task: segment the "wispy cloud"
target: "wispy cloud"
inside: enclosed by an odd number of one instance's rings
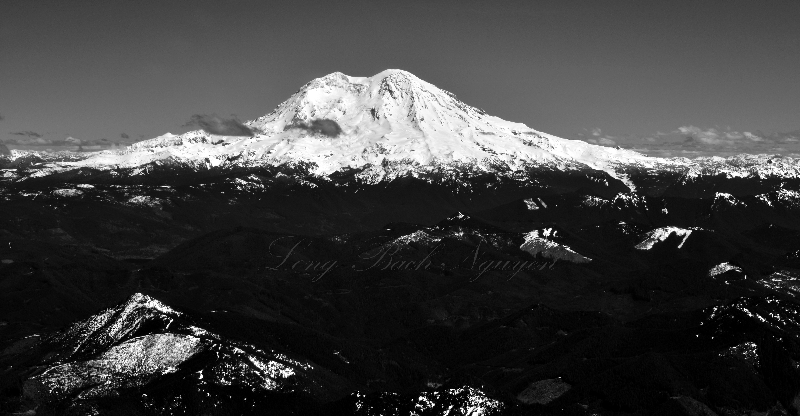
[[[199,128],[210,134],[229,136],[255,136],[258,132],[243,124],[236,117],[228,118],[222,118],[216,115],[194,114],[189,121],[184,126]]]
[[[52,141],[48,139],[44,138],[42,134],[32,131],[19,131],[15,132],[9,132],[9,134],[19,137],[2,140],[7,145],[39,146],[48,145],[52,143]]]
[[[10,132],[10,134],[14,135],[31,137],[40,138],[42,137],[42,134],[37,133],[32,131],[20,131],[16,132]]]
[[[744,153],[756,154],[761,153],[768,153],[787,154],[800,152],[800,130],[785,132],[766,133],[759,131],[743,131],[719,126],[702,128],[692,125],[685,125],[667,133],[659,131],[653,134],[642,136],[629,135],[625,136],[613,136],[606,134],[599,128],[585,129],[583,133],[578,134],[578,139],[589,143],[607,146],[618,146],[635,150],[653,156],[672,157],[682,156],[689,157],[719,155],[723,156]]]
[[[336,121],[328,119],[315,119],[310,122],[304,122],[300,121],[286,127],[286,129],[297,129],[304,130],[312,134],[321,134],[328,137],[336,137],[342,133],[342,129]]]
[[[579,134],[579,138],[589,143],[599,145],[612,147],[617,145],[617,137],[612,136],[603,134],[602,130],[599,128],[593,128],[590,130],[586,130],[589,134],[583,133]]]
[[[693,138],[704,144],[711,145],[734,146],[751,142],[765,142],[764,138],[756,134],[747,131],[741,132],[728,129],[724,130],[714,128],[702,129],[691,125],[689,126],[683,126],[678,128],[675,133],[679,133],[689,138]]]
[[[74,137],[70,135],[56,135],[49,133],[45,135],[30,131],[9,133],[15,137],[0,139],[3,144],[17,149],[56,150],[101,150],[115,147],[119,144],[106,139],[83,139]]]

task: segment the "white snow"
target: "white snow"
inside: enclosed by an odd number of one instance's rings
[[[636,189],[635,185],[628,175],[620,172],[615,172],[615,175],[612,175],[622,182],[629,188],[631,192],[635,193]]]
[[[128,340],[121,344],[113,347],[102,355],[97,361],[106,363],[114,367],[117,372],[139,372],[152,373],[157,371],[166,372],[173,372],[176,366],[184,361],[201,349],[201,340],[194,336],[171,334],[153,334]]]
[[[724,262],[715,266],[709,270],[708,275],[710,277],[714,277],[718,275],[722,274],[731,270],[742,272],[741,268],[738,267],[726,262]]]
[[[635,246],[636,249],[643,250],[651,250],[656,243],[663,242],[673,234],[674,234],[681,238],[681,242],[678,244],[678,248],[682,248],[686,241],[693,231],[699,230],[699,228],[693,228],[687,229],[670,226],[658,228],[647,233],[645,238],[642,242]]]
[[[439,237],[433,236],[422,230],[418,230],[410,234],[404,235],[393,240],[386,244],[391,246],[405,245],[412,242],[420,242],[426,244],[433,244],[438,243],[442,239]]]
[[[713,206],[718,208],[723,207],[742,206],[746,205],[732,195],[728,193],[716,192],[714,199]]]
[[[473,387],[466,386],[462,387],[423,393],[415,400],[414,407],[415,410],[413,414],[427,414],[439,404],[443,410],[436,411],[438,414],[449,415],[482,416],[490,414],[495,414],[504,408],[502,402],[488,397],[484,392]],[[454,404],[448,404],[447,402],[453,403],[456,396],[459,400]],[[438,403],[443,401],[446,403]]]
[[[619,209],[630,208],[646,208],[646,200],[641,196],[634,193],[619,193],[611,200],[611,204],[615,207]]]
[[[535,256],[539,254],[546,258],[557,260],[563,260],[578,263],[587,263],[592,260],[576,252],[569,247],[551,240],[555,237],[556,231],[551,228],[544,228],[546,229],[532,231],[524,235],[525,242],[519,248]]]
[[[756,195],[756,199],[770,207],[774,207],[776,204],[779,205],[790,208],[800,208],[800,192],[783,188],[767,193]]]
[[[52,192],[55,196],[67,198],[70,197],[76,197],[82,195],[83,193],[82,191],[75,189],[57,189]]]
[[[583,205],[587,207],[601,207],[606,205],[610,202],[600,197],[598,197],[590,195],[586,196],[583,202]]]
[[[757,344],[755,342],[749,341],[730,347],[719,354],[722,356],[733,357],[741,359],[757,368],[760,363]]]
[[[127,203],[131,205],[146,206],[155,207],[160,206],[161,202],[159,199],[151,196],[143,195],[138,195],[132,197],[128,199]]]
[[[533,198],[527,198],[529,199],[524,199],[523,202],[525,203],[528,210],[536,210],[540,209],[536,202]]]

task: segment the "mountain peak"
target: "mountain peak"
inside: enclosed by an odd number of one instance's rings
[[[315,85],[324,81],[336,83],[347,83],[367,85],[384,82],[388,80],[392,82],[399,82],[420,81],[420,79],[412,73],[401,69],[387,69],[369,77],[362,77],[350,76],[338,71],[313,80],[307,84]]]
[[[377,74],[370,78],[374,82],[379,80],[382,83],[389,83],[389,82],[397,84],[408,84],[420,81],[423,81],[410,72],[398,69],[387,69]]]
[[[138,292],[129,297],[127,300],[120,305],[121,309],[128,311],[139,309],[147,309],[158,312],[158,313],[174,315],[180,315],[180,313],[152,297]]]

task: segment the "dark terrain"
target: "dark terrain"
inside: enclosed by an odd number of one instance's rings
[[[799,414],[800,400],[800,204],[797,182],[713,178],[686,183],[675,177],[632,176],[639,193],[600,173],[578,176],[541,174],[547,186],[525,187],[488,178],[474,181],[470,189],[411,178],[368,187],[350,183],[346,177],[310,186],[269,171],[188,175],[167,173],[149,183],[76,174],[74,178],[6,183],[0,206],[0,413],[52,414],[466,414],[475,408],[487,414],[620,415],[704,415]],[[646,249],[639,245],[661,226],[692,230],[688,236],[669,232]],[[535,254],[524,247],[536,230],[549,249]]]

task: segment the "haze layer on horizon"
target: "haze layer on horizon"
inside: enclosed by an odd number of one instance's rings
[[[12,149],[97,150],[120,146],[168,132],[184,132],[195,115],[216,114],[223,118],[251,119],[266,114],[311,79],[338,71],[354,76],[370,76],[390,67],[407,70],[490,114],[555,135],[608,146],[622,146],[656,156],[698,156],[749,153],[800,154],[800,85],[796,74],[800,59],[800,2],[789,0],[764,2],[728,0],[654,2],[622,0],[596,2],[558,1],[427,1],[267,2],[250,0],[179,2],[147,1],[72,2],[11,0],[4,2],[0,27],[0,141]]]

